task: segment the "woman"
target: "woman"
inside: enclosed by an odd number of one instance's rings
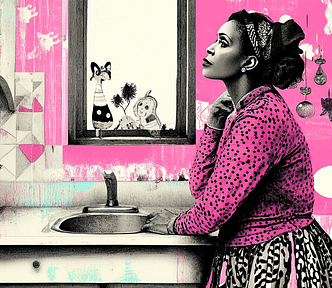
[[[203,64],[203,74],[206,78],[223,80],[228,90],[218,98],[211,107],[208,123],[204,130],[195,160],[190,171],[190,187],[192,195],[196,198],[196,204],[181,215],[174,215],[168,211],[156,212],[150,215],[144,229],[158,233],[181,234],[205,234],[219,229],[218,244],[207,287],[296,287],[319,287],[332,287],[332,241],[312,216],[314,200],[313,176],[309,150],[305,137],[283,98],[273,86],[283,89],[293,87],[302,80],[304,65],[298,45],[305,38],[302,30],[292,19],[284,23],[275,22],[260,13],[248,13],[244,10],[231,15],[228,21],[219,28],[217,41],[207,48],[207,55]]]

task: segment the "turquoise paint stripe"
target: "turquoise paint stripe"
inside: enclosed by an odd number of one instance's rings
[[[25,195],[25,206],[39,207],[64,206],[71,206],[77,203],[83,195],[80,195],[80,192],[84,192],[88,190],[98,182],[60,182],[58,183],[30,183],[29,188],[23,195]]]

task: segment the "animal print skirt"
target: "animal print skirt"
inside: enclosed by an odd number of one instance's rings
[[[206,288],[212,288],[218,287],[225,288],[287,288],[328,288],[332,287],[332,241],[328,235],[315,220],[309,225],[292,233],[284,233],[264,243],[241,247],[219,247],[214,256],[210,274]]]

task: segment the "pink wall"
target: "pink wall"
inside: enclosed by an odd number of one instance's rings
[[[130,167],[138,167],[144,164],[147,168],[158,167],[166,178],[175,179],[180,172],[187,174],[195,153],[195,146],[171,146],[167,145],[137,146],[67,146],[67,66],[68,45],[67,20],[67,0],[21,0],[18,6],[16,32],[16,72],[45,72],[45,145],[63,145],[63,162],[66,173],[66,180],[73,176],[80,180],[88,180],[93,181],[98,179],[98,171],[113,166],[125,168]],[[197,38],[196,42],[197,60],[197,100],[201,103],[210,104],[221,94],[224,89],[222,82],[205,79],[201,74],[201,63],[206,54],[206,47],[216,40],[216,33],[218,29],[231,13],[240,9],[244,9],[267,13],[276,22],[282,15],[287,14],[300,24],[306,34],[306,39],[301,43],[308,43],[313,45],[313,50],[317,49],[319,44],[324,51],[323,55],[327,62],[322,68],[328,76],[328,81],[323,87],[314,83],[313,78],[318,66],[314,61],[308,61],[308,86],[312,88],[312,92],[307,98],[315,106],[316,112],[312,118],[304,119],[296,116],[308,140],[312,154],[313,166],[315,173],[322,168],[332,165],[332,156],[329,147],[332,137],[332,124],[326,116],[318,116],[321,112],[321,98],[326,98],[328,89],[331,85],[332,65],[331,32],[325,12],[332,13],[330,0],[273,0],[269,1],[247,0],[196,0],[197,8]],[[332,210],[332,194],[322,196],[317,193],[315,210],[319,214],[330,214]],[[294,113],[296,105],[305,99],[298,89],[283,91],[283,95]],[[306,15],[309,15],[309,24],[306,28]],[[197,132],[197,139],[201,135],[202,131],[200,128]],[[19,14],[19,8],[24,10],[26,14]],[[137,180],[131,178],[122,180]]]

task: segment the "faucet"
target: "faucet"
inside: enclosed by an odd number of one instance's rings
[[[89,206],[83,208],[83,213],[136,213],[139,211],[138,207],[134,206],[126,205],[119,205],[117,198],[117,179],[114,173],[107,170],[103,172],[103,177],[106,185],[107,193],[107,199],[106,204],[100,204]]]
[[[106,206],[110,207],[119,206],[117,198],[117,179],[114,173],[115,172],[108,173],[105,171],[104,170],[103,177],[104,178],[107,190],[107,199]]]

